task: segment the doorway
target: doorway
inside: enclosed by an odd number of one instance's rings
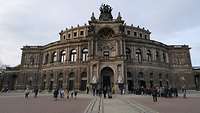
[[[106,90],[110,90],[111,92],[113,82],[113,78],[114,74],[113,70],[109,67],[106,67],[102,69],[101,72],[101,88],[105,89],[106,87]]]

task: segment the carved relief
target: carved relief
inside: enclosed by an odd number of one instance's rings
[[[98,50],[102,51],[103,50],[115,51],[116,49],[116,45],[115,41],[102,41],[98,43]]]

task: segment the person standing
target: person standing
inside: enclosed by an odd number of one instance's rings
[[[55,89],[53,94],[54,94],[55,101],[57,101],[58,95],[59,94],[59,90],[57,89]]]
[[[69,92],[67,88],[66,88],[64,92],[66,94],[64,94],[67,99],[69,99]]]
[[[39,91],[38,88],[35,88],[34,90],[34,94],[35,94],[34,96],[36,99]]]
[[[25,97],[27,100],[30,92],[28,88],[26,88],[25,93]]]
[[[87,85],[86,91],[87,89],[87,94],[89,94],[89,87]]]
[[[104,86],[103,90],[104,98],[106,98],[107,88]]]
[[[183,92],[183,98],[186,98],[186,89],[184,87]]]
[[[157,90],[154,86],[152,94],[153,98],[153,102],[157,102]]]

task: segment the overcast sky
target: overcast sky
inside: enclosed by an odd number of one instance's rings
[[[192,49],[190,50],[191,54],[192,62],[193,66],[200,66],[200,38],[200,10],[199,3],[200,5],[200,0],[0,0],[0,63],[7,64],[13,66],[20,64],[21,58],[21,48],[25,45],[42,45],[47,44],[51,42],[59,40],[59,36],[58,34],[61,30],[71,26],[77,26],[77,24],[83,25],[88,22],[91,16],[91,13],[94,12],[97,19],[99,15],[99,8],[102,3],[110,4],[113,9],[112,14],[115,19],[119,11],[127,24],[137,26],[139,25],[148,29],[152,32],[151,39],[159,41],[169,45],[171,44],[180,45],[184,44],[189,45]]]

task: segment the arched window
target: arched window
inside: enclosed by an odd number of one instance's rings
[[[133,90],[133,84],[134,86],[133,82],[134,83],[131,72],[127,72],[127,77],[128,91],[131,93]]]
[[[72,51],[71,49],[70,60],[72,62],[76,62],[77,56],[77,52],[74,48]]]
[[[57,81],[58,85],[57,83],[58,88],[63,88],[63,73],[61,73],[58,75]]]
[[[126,59],[129,60],[131,59],[131,50],[128,48],[126,48]]]
[[[87,61],[88,59],[88,49],[86,48],[85,47],[82,51],[82,61]]]
[[[60,60],[62,63],[66,61],[66,51],[62,50],[64,51],[61,51],[61,60]]]
[[[86,90],[87,80],[87,74],[88,73],[84,72],[81,74],[80,87],[81,92],[82,91]]]
[[[143,88],[141,87],[146,88],[146,82],[145,81],[143,72],[139,72],[138,75],[138,84],[140,88]]]
[[[152,81],[153,77],[153,73],[150,73],[149,79],[150,78]]]
[[[162,79],[162,75],[163,74],[159,73],[159,83],[160,87],[163,87]]]
[[[159,51],[156,51],[156,61],[159,61],[160,57]]]
[[[54,78],[54,77],[53,73],[50,74],[49,83],[49,89],[50,91],[53,90]]]
[[[166,55],[163,51],[163,62],[166,62]]]
[[[138,77],[139,80],[143,80],[144,78],[143,72],[139,72]]]
[[[45,60],[44,64],[47,64],[49,61],[49,54],[46,54],[45,56]]]
[[[152,59],[152,55],[150,50],[147,50],[147,61],[150,61],[151,63]]]
[[[162,75],[163,74],[159,73],[159,79],[162,79]]]
[[[141,49],[136,49],[136,57],[138,62],[141,62],[142,60],[142,54]]]
[[[52,61],[53,63],[57,61],[57,52],[54,52],[52,55]]]
[[[46,74],[44,74],[42,78],[42,89],[43,91],[46,87]]]
[[[73,72],[69,74],[69,76],[68,89],[71,90],[69,91],[74,90],[75,80],[75,72],[74,74]]]

